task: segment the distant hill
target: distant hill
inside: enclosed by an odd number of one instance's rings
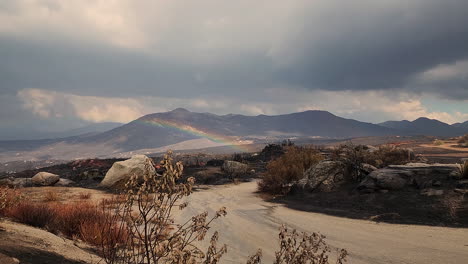
[[[389,121],[381,123],[378,125],[385,127],[397,130],[402,134],[409,135],[417,135],[440,136],[457,136],[462,134],[467,133],[468,129],[462,126],[458,126],[450,125],[446,123],[439,121],[435,119],[431,119],[422,117],[412,121],[405,120],[401,121]]]
[[[216,146],[234,145],[264,142],[286,138],[304,138],[343,139],[374,136],[405,135],[454,136],[463,134],[467,131],[463,127],[451,126],[437,120],[422,118],[412,121],[390,121],[379,124],[368,123],[340,117],[325,111],[309,111],[279,115],[264,115],[250,116],[233,114],[223,115],[192,112],[182,108],[171,111],[146,115],[131,122],[100,133],[84,133],[97,129],[92,127],[76,131],[77,136],[62,138],[42,140],[34,140],[0,141],[0,161],[11,160],[73,159],[80,158],[129,156],[135,153],[155,153],[163,151],[167,148],[182,149],[197,149]],[[110,128],[103,125],[102,129]]]
[[[468,133],[468,121],[466,121],[462,123],[457,123],[451,125],[454,127],[463,129],[467,132],[465,133]]]
[[[197,113],[179,108],[172,111],[146,115],[136,120],[107,132],[84,139],[85,141],[104,142],[117,145],[121,149],[128,151],[142,148],[157,147],[178,143],[182,141],[205,137],[215,140],[223,140],[227,137],[246,137],[287,136],[307,137],[311,136],[333,138],[348,138],[353,137],[389,135],[395,133],[393,130],[373,124],[339,117],[325,111],[308,111],[283,115],[269,116],[265,115],[251,116],[228,114],[230,115],[217,115],[209,113]]]

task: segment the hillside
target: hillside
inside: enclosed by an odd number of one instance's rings
[[[389,121],[378,124],[384,127],[399,130],[401,134],[410,135],[416,135],[439,136],[456,136],[461,135],[468,132],[468,127],[466,128],[461,125],[460,126],[454,125],[450,125],[435,119],[431,119],[423,117],[421,117],[413,121],[404,120],[402,121]]]

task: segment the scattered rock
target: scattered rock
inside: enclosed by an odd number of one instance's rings
[[[437,187],[441,187],[442,186],[442,182],[437,180],[438,181],[433,181],[432,184],[432,186]]]
[[[379,222],[381,221],[396,220],[400,218],[401,218],[400,214],[396,213],[383,213],[385,214],[381,214],[373,216],[370,217],[369,220]]]
[[[76,184],[75,182],[69,179],[66,179],[60,178],[58,182],[53,185],[55,186],[59,186],[63,187],[72,186]]]
[[[380,169],[370,173],[368,177],[375,181],[375,186],[381,189],[398,190],[404,188],[411,180],[413,173],[408,171],[391,169]]]
[[[378,168],[375,167],[375,166],[368,164],[365,163],[361,165],[362,170],[367,174],[369,174],[374,171],[378,169]]]
[[[461,177],[460,173],[457,171],[452,171],[449,175],[450,178],[455,178],[457,179]]]
[[[104,187],[117,187],[115,188],[123,187],[126,182],[134,175],[140,176],[147,175],[151,175],[156,173],[153,163],[151,159],[144,155],[135,155],[131,157],[133,158],[123,161],[115,162],[106,174],[100,185]]]
[[[59,181],[60,179],[60,177],[58,175],[46,172],[40,172],[33,176],[32,179],[32,183],[36,185],[45,186],[49,186],[53,185]]]
[[[438,190],[430,188],[426,189],[421,190],[420,194],[422,195],[429,196],[440,196],[444,194],[444,190]]]
[[[222,171],[224,171],[224,172],[232,177],[238,177],[247,174],[248,170],[248,165],[247,165],[243,163],[234,161],[227,160],[223,163],[222,167]]]
[[[462,194],[467,194],[468,192],[468,190],[466,189],[462,189],[456,188],[455,187],[454,192]]]
[[[1,179],[0,182],[0,186],[7,186],[13,188],[18,188],[29,187],[33,186],[33,183],[31,178],[14,178],[10,177],[10,178]]]

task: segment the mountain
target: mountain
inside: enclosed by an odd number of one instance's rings
[[[369,123],[339,117],[325,111],[310,111],[281,115],[269,116],[265,115],[249,116],[232,114],[224,115],[191,112],[185,109],[179,108],[172,111],[161,113],[149,114],[129,123],[101,133],[89,135],[47,140],[11,141],[0,142],[0,160],[5,160],[14,155],[16,159],[50,159],[54,158],[67,159],[84,158],[108,156],[117,156],[126,153],[130,155],[134,152],[153,153],[168,145],[180,147],[187,146],[194,148],[200,148],[217,145],[230,145],[242,142],[256,142],[264,138],[299,137],[348,138],[366,136],[378,136],[396,134],[395,130]],[[208,139],[209,141],[201,141],[199,139]]]
[[[0,161],[11,160],[75,159],[80,158],[105,157],[126,157],[136,153],[142,153],[147,154],[161,152],[168,148],[175,149],[196,149],[219,146],[247,144],[277,140],[288,137],[306,138],[317,137],[329,139],[340,139],[373,136],[400,135],[422,135],[451,136],[464,134],[465,129],[428,118],[420,118],[413,121],[390,121],[379,124],[373,124],[340,117],[325,111],[309,111],[279,115],[263,115],[251,116],[232,114],[225,115],[191,112],[183,108],[179,108],[168,112],[158,113],[146,115],[131,122],[100,133],[91,133],[65,138],[41,140],[17,141],[0,141]],[[77,132],[81,133],[87,131],[84,129]]]
[[[457,123],[451,125],[454,127],[463,129],[467,132],[465,133],[468,133],[468,121],[466,121],[462,123]]]
[[[295,136],[302,137],[312,136],[332,138],[349,138],[353,137],[389,135],[395,132],[391,129],[385,128],[377,125],[339,117],[325,111],[312,111],[272,116],[262,115],[256,116],[234,115],[217,115],[209,113],[197,113],[180,108],[169,112],[146,115],[136,120],[107,132],[94,136],[86,138],[85,141],[102,142],[113,144],[126,151],[144,148],[153,148],[178,143],[182,141],[205,137],[215,140],[224,140],[231,137]]]
[[[407,135],[417,135],[440,136],[456,136],[464,134],[467,130],[462,127],[452,126],[443,122],[439,121],[435,119],[431,119],[423,117],[421,117],[413,121],[404,120],[402,121],[389,121],[378,124],[378,125],[400,131],[400,133]]]

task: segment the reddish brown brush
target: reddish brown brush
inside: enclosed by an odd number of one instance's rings
[[[29,225],[42,228],[50,226],[55,222],[55,212],[50,206],[46,204],[42,204],[34,203],[24,201],[14,206],[7,209],[5,213],[6,216],[11,218],[16,221]]]

